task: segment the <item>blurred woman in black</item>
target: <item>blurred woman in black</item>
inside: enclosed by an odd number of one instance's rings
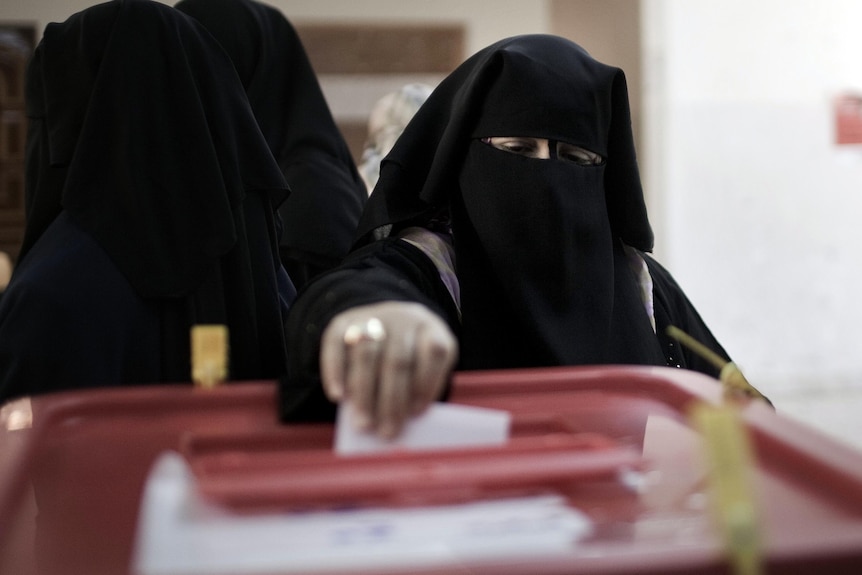
[[[230,369],[232,379],[275,378],[286,371],[283,319],[295,292],[279,262],[275,210],[288,194],[287,184],[264,139],[229,56],[202,25],[170,7],[146,0],[120,0],[97,5],[72,16],[67,21],[48,25],[27,72],[27,111],[30,123],[26,163],[26,232],[19,261],[0,305],[0,398],[64,389],[131,384],[190,381],[189,328],[196,324],[226,324],[230,331]]]

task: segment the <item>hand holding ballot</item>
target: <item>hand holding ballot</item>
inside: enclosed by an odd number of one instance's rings
[[[392,301],[357,307],[336,316],[324,332],[320,362],[322,383],[327,396],[334,401],[349,400],[354,407],[356,424],[363,430],[372,430],[381,436],[390,438],[399,434],[408,418],[422,412],[441,395],[456,359],[457,345],[454,337],[444,321],[421,304]]]

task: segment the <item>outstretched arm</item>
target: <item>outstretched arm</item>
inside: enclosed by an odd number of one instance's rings
[[[450,294],[431,260],[418,248],[401,240],[393,238],[379,241],[354,253],[338,268],[308,285],[295,302],[288,319],[288,341],[290,356],[290,374],[281,387],[282,418],[289,421],[325,420],[334,417],[334,403],[345,399],[354,402],[364,426],[385,436],[397,435],[408,416],[422,410],[431,402],[445,395],[449,378],[457,357],[458,315]]]

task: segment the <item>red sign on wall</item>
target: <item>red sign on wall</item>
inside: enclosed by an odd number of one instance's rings
[[[836,144],[842,145],[851,144],[862,144],[862,95],[854,94],[846,94],[838,96],[835,100],[834,108],[836,132]]]

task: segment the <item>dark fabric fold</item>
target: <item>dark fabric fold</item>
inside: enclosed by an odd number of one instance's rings
[[[175,7],[200,21],[223,46],[234,62],[261,130],[291,189],[291,196],[278,208],[283,227],[280,243],[282,260],[298,288],[312,277],[338,263],[349,250],[367,192],[341,133],[336,125],[308,56],[294,27],[277,8],[252,0],[181,0]]]

